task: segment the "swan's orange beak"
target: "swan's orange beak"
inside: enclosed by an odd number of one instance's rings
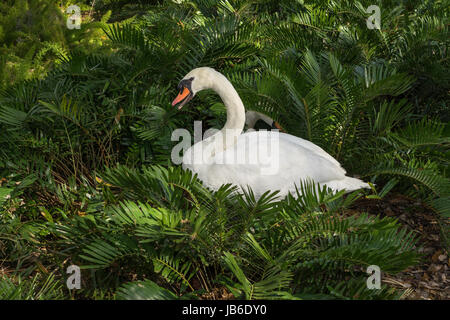
[[[185,99],[189,96],[191,92],[185,87],[183,87],[183,89],[172,102],[172,106],[174,106]],[[184,103],[180,105],[179,110],[184,104]]]
[[[284,130],[279,123],[275,121],[274,124],[274,126],[282,132],[284,132]]]

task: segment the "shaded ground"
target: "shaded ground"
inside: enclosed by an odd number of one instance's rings
[[[410,268],[392,277],[384,276],[382,281],[400,289],[407,290],[404,299],[450,300],[450,261],[448,253],[448,248],[444,248],[441,240],[440,227],[437,215],[429,209],[422,205],[420,201],[401,195],[395,194],[386,197],[382,200],[362,199],[358,200],[352,207],[360,212],[366,212],[384,217],[385,216],[396,217],[401,224],[417,234],[419,251],[424,254],[422,261],[419,265]]]

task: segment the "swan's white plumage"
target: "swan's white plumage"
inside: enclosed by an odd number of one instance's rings
[[[285,196],[290,192],[295,194],[295,185],[299,185],[300,181],[309,179],[327,186],[336,191],[343,190],[350,191],[362,188],[369,188],[368,184],[358,179],[345,176],[346,172],[341,166],[339,162],[321,148],[309,141],[288,134],[270,131],[255,131],[241,134],[245,120],[245,110],[239,97],[230,82],[221,74],[210,68],[198,68],[190,72],[184,79],[195,77],[192,84],[194,93],[203,89],[210,88],[219,93],[227,108],[227,123],[220,133],[224,134],[232,143],[226,143],[215,149],[211,147],[217,145],[217,134],[198,142],[186,151],[183,157],[183,168],[192,170],[205,185],[215,190],[224,184],[230,183],[244,188],[249,185],[257,197],[269,190],[273,191],[280,190],[280,195]],[[278,146],[278,151],[268,152],[263,156],[259,156],[256,162],[249,162],[249,156],[261,151],[263,146]],[[276,169],[270,171],[271,166]]]

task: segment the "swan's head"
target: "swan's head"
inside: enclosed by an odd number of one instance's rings
[[[179,93],[172,103],[172,107],[179,103],[178,109],[180,109],[195,96],[196,93],[202,90],[212,88],[214,84],[214,80],[219,76],[223,76],[220,73],[211,68],[207,67],[201,67],[192,70],[180,81],[177,88]]]

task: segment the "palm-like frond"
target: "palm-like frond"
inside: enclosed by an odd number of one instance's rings
[[[41,275],[38,274],[29,279],[19,276],[15,279],[9,277],[3,274],[0,278],[0,300],[38,300],[61,299],[63,298],[62,287],[59,281],[56,280],[54,274],[51,274],[43,280]]]
[[[288,288],[291,277],[290,273],[285,271],[279,270],[269,273],[261,280],[253,283],[248,280],[243,271],[239,266],[234,256],[228,252],[225,252],[223,259],[232,273],[237,279],[239,283],[233,283],[229,280],[225,282],[235,297],[240,297],[242,294],[247,300],[258,299],[279,299],[292,297],[288,291],[284,291]]]
[[[123,285],[118,289],[116,293],[117,299],[122,300],[173,300],[177,298],[177,296],[171,292],[159,286],[151,280],[146,280],[144,281],[130,282]]]
[[[443,135],[444,125],[436,121],[426,120],[428,119],[422,119],[420,122],[410,123],[405,127],[395,132],[393,135],[394,138],[406,146],[410,148],[414,148],[426,146],[441,145],[448,145],[450,142],[450,138]]]
[[[374,174],[382,174],[397,175],[407,177],[416,181],[424,185],[438,196],[448,195],[450,188],[450,180],[436,173],[435,171],[428,169],[413,167],[409,167],[405,168],[399,167],[401,168],[381,168],[371,173]]]

